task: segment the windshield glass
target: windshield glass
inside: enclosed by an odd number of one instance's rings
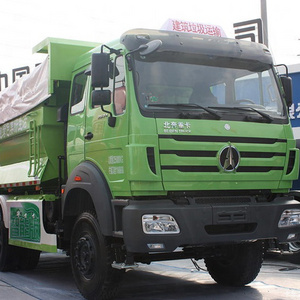
[[[266,120],[270,121],[277,120],[286,120],[286,115],[273,71],[269,65],[258,62],[222,57],[211,57],[181,53],[167,52],[159,52],[145,57],[135,56],[134,74],[138,101],[142,111],[155,113],[164,112],[164,116],[169,111],[191,111],[208,115],[213,118],[212,110],[223,119],[237,119],[251,115],[254,121]]]

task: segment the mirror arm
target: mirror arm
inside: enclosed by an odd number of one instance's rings
[[[283,64],[277,64],[279,65],[275,65],[273,66],[277,68],[278,67],[284,67],[286,72],[286,77],[290,76],[289,75],[288,73],[288,69],[287,65]]]
[[[129,52],[125,55],[125,58],[127,62],[129,71],[132,71],[132,62],[131,55],[137,52],[144,50],[148,48],[149,47],[145,44],[146,45],[140,45],[139,48],[133,50]]]
[[[104,51],[104,48],[108,49],[111,55],[112,54],[120,55],[121,51],[121,49],[116,49],[110,48],[110,47],[106,45],[102,45],[101,48],[101,53],[105,52]]]
[[[131,71],[132,71],[132,62],[131,53],[130,52],[126,54],[125,56],[126,62],[127,60],[128,70]]]
[[[140,52],[141,55],[144,56],[148,55],[157,50],[162,45],[162,41],[160,40],[154,40],[147,43],[148,44],[143,44],[139,46],[139,47],[128,52],[125,56],[125,58],[127,62],[129,71],[132,71],[132,65],[131,56],[133,53]]]

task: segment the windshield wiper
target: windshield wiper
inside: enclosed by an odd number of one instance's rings
[[[215,117],[217,120],[221,119],[221,116],[211,109],[206,107],[204,107],[195,103],[179,103],[175,104],[157,103],[151,103],[147,105],[149,106],[166,107],[173,107],[177,108],[182,107],[188,107],[198,108],[203,110],[207,112],[211,115]]]
[[[274,120],[271,116],[267,114],[252,107],[234,107],[234,109],[245,110],[249,110],[249,109],[257,113],[266,119],[270,122],[272,122]]]
[[[231,107],[227,107],[217,106],[212,108],[221,109],[221,110],[224,109],[229,110],[234,109],[239,110],[243,110],[245,111],[250,110],[255,112],[270,122],[271,122],[275,119],[273,118],[269,115],[268,114],[258,110],[252,107],[237,107],[235,106]],[[209,108],[211,108],[210,106]]]

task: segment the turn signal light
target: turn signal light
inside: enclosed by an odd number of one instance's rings
[[[82,180],[81,176],[75,176],[74,179],[77,183],[78,182],[82,181]]]

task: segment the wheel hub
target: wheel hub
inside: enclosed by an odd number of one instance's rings
[[[78,269],[85,277],[89,277],[93,274],[94,262],[95,253],[94,248],[95,250],[93,243],[90,239],[86,237],[82,237],[77,241],[75,249],[75,257],[76,265]]]

